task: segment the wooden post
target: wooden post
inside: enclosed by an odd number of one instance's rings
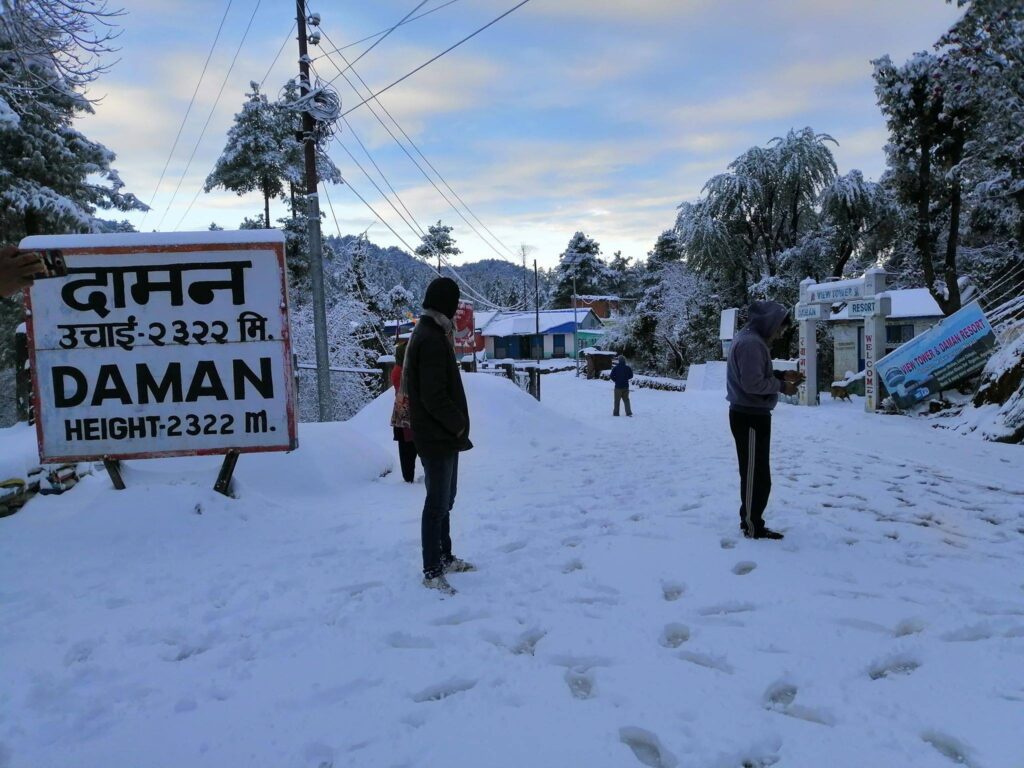
[[[221,469],[214,486],[215,491],[229,497],[231,496],[231,487],[233,474],[239,454],[237,450],[230,450],[225,454]]]
[[[126,486],[121,473],[121,468],[120,461],[112,459],[104,458],[103,461],[104,466],[110,477],[114,487],[117,490],[124,490]]]

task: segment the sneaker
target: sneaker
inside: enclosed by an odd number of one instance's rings
[[[785,536],[781,533],[766,527],[756,532],[751,536],[746,530],[743,534],[748,538],[758,539],[781,540]]]
[[[477,570],[476,566],[460,558],[453,557],[442,564],[443,573],[456,573],[473,572]]]
[[[451,596],[458,593],[448,582],[443,574],[432,577],[424,577],[423,584],[426,588],[435,590],[445,595]]]

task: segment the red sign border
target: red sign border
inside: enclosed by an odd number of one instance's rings
[[[295,406],[295,387],[288,308],[288,297],[284,243],[267,241],[239,243],[179,243],[171,245],[110,246],[98,247],[65,247],[60,250],[66,255],[131,255],[149,253],[192,253],[210,251],[232,251],[273,250],[277,258],[281,282],[280,307],[285,355],[284,368],[288,429],[288,443],[274,446],[230,447],[190,450],[52,456],[44,454],[43,429],[42,425],[34,332],[34,315],[32,311],[31,288],[23,292],[26,323],[26,337],[31,364],[32,398],[36,424],[37,446],[41,464],[83,462],[103,460],[124,460],[192,456],[223,455],[230,452],[254,453],[296,450],[298,446]]]

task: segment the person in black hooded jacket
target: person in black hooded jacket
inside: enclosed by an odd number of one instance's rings
[[[748,322],[732,342],[727,361],[727,399],[730,403],[729,420],[736,446],[740,477],[740,528],[746,537],[757,539],[782,539],[784,535],[766,527],[762,517],[771,491],[770,457],[771,413],[777,403],[779,393],[794,394],[803,377],[795,371],[779,372],[773,370],[770,346],[783,332],[791,322],[788,310],[780,304],[770,301],[755,301],[750,305]]]
[[[423,302],[424,312],[417,324],[406,350],[403,377],[409,400],[410,422],[414,440],[425,474],[426,497],[422,514],[421,531],[424,585],[447,594],[455,594],[444,573],[474,571],[473,565],[453,555],[450,533],[450,513],[456,497],[459,453],[471,449],[469,409],[454,351],[454,319],[460,296],[459,287],[451,278],[438,277],[428,286]]]

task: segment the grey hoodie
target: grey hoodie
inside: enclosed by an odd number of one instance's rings
[[[782,382],[774,375],[767,339],[781,326],[789,311],[780,303],[769,301],[755,301],[750,305],[748,322],[732,341],[727,364],[727,399],[732,409],[748,413],[768,413],[776,406]]]

